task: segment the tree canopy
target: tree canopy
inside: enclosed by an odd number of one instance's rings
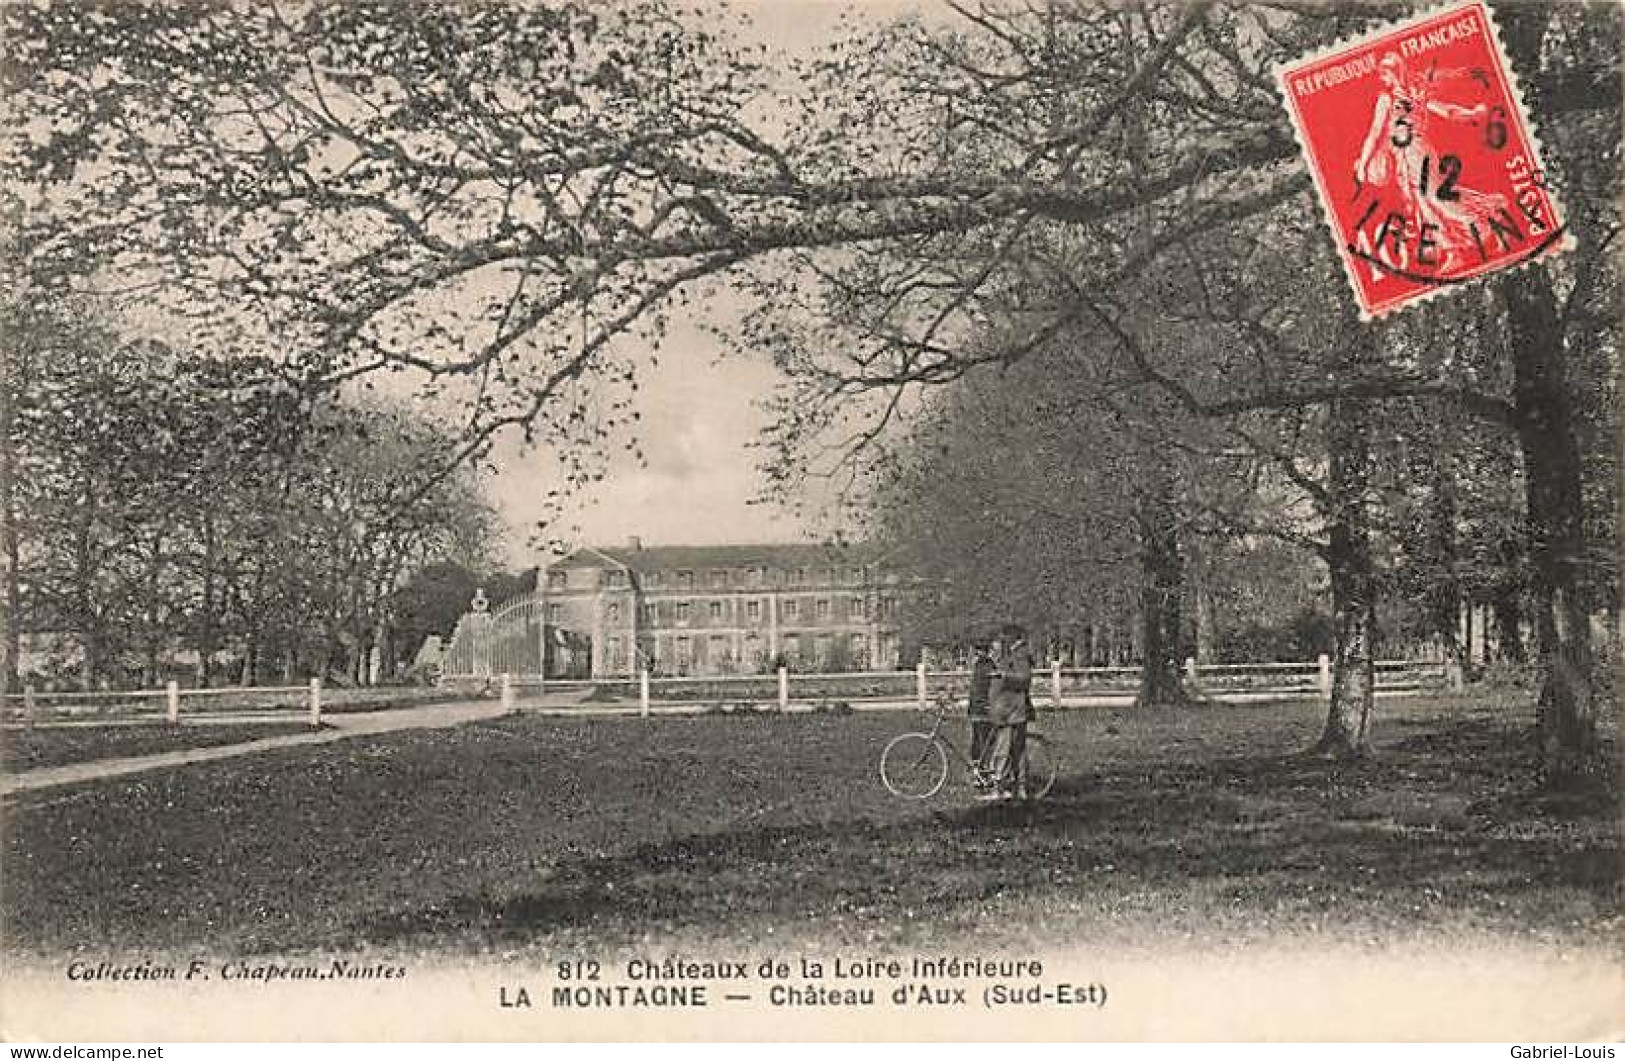
[[[4,8],[7,201],[30,283],[144,291],[150,311],[195,322],[200,342],[275,357],[304,392],[404,374],[462,411],[442,472],[482,452],[505,426],[548,445],[579,483],[629,420],[634,372],[615,339],[634,332],[658,343],[667,317],[714,279],[754,292],[761,307],[736,338],[776,359],[797,382],[781,413],[778,471],[793,479],[833,431],[857,447],[879,436],[915,390],[1023,358],[1074,327],[1103,338],[1085,349],[1135,371],[1189,417],[1212,418],[1292,474],[1295,433],[1319,423],[1333,594],[1351,608],[1338,637],[1369,645],[1374,462],[1392,402],[1437,398],[1512,427],[1519,442],[1544,694],[1573,746],[1591,742],[1589,592],[1578,567],[1598,532],[1586,505],[1612,502],[1586,458],[1612,430],[1605,407],[1582,429],[1575,383],[1614,363],[1618,285],[1607,249],[1618,227],[1620,12],[1610,5],[1502,6],[1504,34],[1566,199],[1580,250],[1491,284],[1498,312],[1464,322],[1462,298],[1362,332],[1351,328],[1341,283],[1324,282],[1325,248],[1307,178],[1273,83],[1274,65],[1411,11],[1410,5],[1259,2],[1110,5],[953,4],[951,22],[905,19],[849,35],[784,76],[766,51],[739,44],[731,14],[648,0],[616,4],[186,4],[35,0]],[[1504,353],[1504,386],[1482,386],[1467,363],[1423,336],[1454,335],[1455,349]],[[1293,371],[1225,373],[1187,353],[1196,334],[1202,346]],[[1369,650],[1338,655],[1340,674],[1369,673]],[[1295,473],[1306,493],[1318,489],[1312,467]]]

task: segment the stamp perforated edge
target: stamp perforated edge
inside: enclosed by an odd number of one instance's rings
[[[1439,284],[1400,303],[1375,311],[1367,310],[1356,279],[1348,261],[1335,213],[1292,101],[1288,73],[1444,16],[1477,9],[1485,24],[1530,151],[1539,171],[1545,173],[1545,152],[1523,94],[1520,78],[1502,39],[1499,25],[1487,0],[1469,0],[1465,3],[1444,3],[1418,11],[1412,15],[1333,42],[1288,61],[1276,64],[1272,69],[1293,134],[1316,189],[1322,220],[1329,234],[1363,324],[1425,304],[1456,289],[1474,286],[1496,275],[1528,269],[1553,256],[1574,249],[1577,241],[1566,223],[1568,215],[1553,185],[1542,187],[1561,227],[1562,238],[1541,252],[1456,283]]]

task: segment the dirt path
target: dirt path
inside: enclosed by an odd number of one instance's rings
[[[0,799],[14,793],[111,778],[196,763],[207,762],[281,748],[325,744],[356,737],[414,729],[444,728],[499,716],[504,712],[498,701],[482,700],[375,712],[327,715],[325,721],[331,728],[308,733],[271,737],[234,744],[172,751],[132,757],[98,760],[0,775]]]
[[[0,799],[17,793],[118,777],[289,747],[326,744],[355,737],[410,730],[444,728],[499,717],[505,712],[498,700],[478,700],[357,713],[333,713],[323,717],[329,728],[314,732],[263,738],[246,742],[63,765],[0,775]],[[520,700],[518,710],[529,715],[625,716],[641,714],[640,706],[586,702],[589,691],[581,690]],[[1133,701],[1131,696],[1067,696],[1064,707],[1125,707]],[[705,712],[711,705],[704,703],[664,703],[651,706],[651,715],[691,715]],[[911,711],[915,705],[908,699],[862,702],[851,705],[857,711]],[[798,713],[814,710],[809,704],[793,702],[788,711]],[[1233,703],[1253,699],[1244,695],[1225,698]],[[260,722],[288,715],[256,717]]]
[[[500,717],[505,712],[497,700],[481,700],[361,713],[333,713],[323,719],[330,728],[312,732],[264,738],[235,744],[213,746],[39,768],[0,776],[0,798],[23,792],[113,778],[191,764],[209,762],[281,748],[325,744],[356,737],[410,730],[444,728]],[[587,692],[573,692],[523,700],[517,705],[524,714],[588,716],[624,716],[640,714],[639,706],[609,705],[583,702]],[[698,714],[706,709],[703,704],[664,704],[651,707],[651,715]],[[792,711],[811,710],[795,704]]]

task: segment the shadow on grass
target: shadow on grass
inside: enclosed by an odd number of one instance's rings
[[[904,821],[846,820],[789,826],[745,826],[639,845],[622,855],[562,858],[516,895],[464,894],[425,908],[372,916],[349,927],[357,940],[389,946],[459,937],[493,947],[579,929],[604,944],[694,928],[733,936],[743,925],[840,922],[879,926],[973,919],[991,903],[1009,902],[1041,921],[1053,903],[1107,918],[1136,910],[1147,924],[1234,925],[1267,916],[1273,926],[1337,922],[1385,932],[1449,921],[1517,931],[1573,931],[1617,915],[1621,872],[1615,796],[1607,792],[1553,802],[1533,795],[1534,760],[1525,736],[1479,718],[1437,724],[1424,734],[1400,734],[1371,761],[1350,765],[1304,757],[1233,757],[1197,762],[1147,759],[1110,763],[1065,776],[1041,804],[962,806]]]

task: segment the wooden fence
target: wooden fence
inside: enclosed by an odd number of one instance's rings
[[[655,677],[645,671],[634,677],[562,680],[507,673],[466,685],[467,689],[494,693],[511,705],[549,695],[559,700],[572,693],[588,693],[587,703],[608,708],[632,706],[645,715],[660,707],[725,707],[733,705],[782,710],[840,703],[858,709],[926,707],[942,699],[962,704],[969,694],[969,670],[929,670],[923,664],[911,671],[801,673],[782,668],[775,674]],[[1197,702],[1261,702],[1331,697],[1331,666],[1326,656],[1299,663],[1199,665],[1185,661],[1186,689]],[[1139,684],[1139,667],[1066,668],[1053,664],[1035,673],[1033,698],[1058,708],[1132,703]],[[1381,696],[1411,695],[1460,688],[1460,680],[1444,662],[1394,660],[1375,663],[1376,692]]]
[[[91,692],[50,692],[30,689],[0,699],[0,722],[7,726],[42,724],[74,724],[83,725],[194,721],[244,722],[306,720],[318,725],[327,715],[468,700],[467,692],[429,687],[332,687],[312,678],[307,684],[267,687],[184,688],[175,683],[156,689]]]
[[[494,697],[510,708],[546,697],[554,706],[619,713],[634,710],[647,715],[658,709],[688,710],[731,705],[787,710],[839,704],[869,710],[927,707],[941,700],[962,704],[968,695],[968,670],[928,670],[923,664],[915,670],[843,673],[799,673],[786,670],[764,675],[653,677],[646,672],[631,678],[561,680],[509,674],[432,689],[413,688],[325,689],[318,678],[306,685],[252,688],[182,689],[174,682],[162,689],[115,692],[68,693],[27,691],[4,698],[0,719],[7,725],[206,721],[305,719],[319,725],[325,712],[365,710]],[[1330,698],[1330,665],[1325,656],[1310,662],[1208,665],[1186,661],[1186,688],[1197,701],[1238,703]],[[1057,708],[1131,704],[1138,685],[1138,667],[1065,668],[1053,664],[1035,673],[1033,699]],[[1376,664],[1376,693],[1383,696],[1411,695],[1459,687],[1459,679],[1443,662],[1383,661]]]

